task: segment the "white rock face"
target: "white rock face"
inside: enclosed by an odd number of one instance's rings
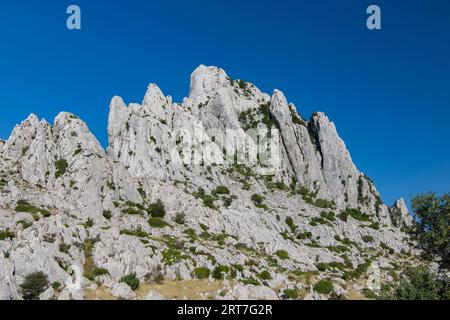
[[[391,209],[391,218],[394,225],[401,228],[402,227],[411,227],[413,223],[413,219],[407,207],[403,198],[402,198],[398,200],[397,200],[394,205]]]
[[[334,124],[322,113],[315,113],[308,123],[278,89],[270,97],[249,83],[229,78],[223,69],[200,66],[191,75],[190,94],[182,103],[175,103],[154,84],[150,84],[141,104],[127,104],[118,96],[111,99],[108,126],[109,147],[105,151],[83,121],[74,115],[66,112],[59,113],[52,125],[32,114],[15,128],[7,141],[0,141],[0,299],[21,299],[20,285],[28,274],[38,271],[45,272],[49,281],[64,284],[59,292],[46,291],[42,298],[83,299],[85,289],[95,282],[110,289],[116,298],[135,299],[136,295],[119,279],[133,273],[142,281],[195,281],[197,267],[206,267],[211,271],[225,265],[225,275],[234,277],[239,284],[219,296],[232,299],[277,299],[276,287],[302,287],[291,273],[297,271],[318,271],[317,263],[338,265],[322,272],[331,277],[344,276],[369,260],[400,259],[389,254],[411,251],[401,228],[413,223],[402,200],[391,209],[384,205],[378,192],[369,178],[357,170]],[[256,138],[252,133],[268,127],[280,131],[265,141],[275,151],[274,142],[279,141],[279,160],[269,171],[262,167],[263,159],[250,156]],[[80,281],[78,289],[66,288],[74,280],[70,270],[75,268],[87,277]],[[350,215],[345,220],[339,213],[352,208],[367,216],[367,221],[361,221]],[[166,213],[163,221],[155,217],[154,204],[159,198],[162,202]],[[259,280],[266,270],[272,279]],[[238,141],[234,149],[228,149],[232,141]],[[311,292],[309,298],[323,298]],[[213,164],[201,159],[216,159]],[[148,299],[158,296],[149,292]],[[235,157],[243,162],[234,164]]]
[[[238,300],[278,300],[278,296],[273,290],[267,287],[261,286],[255,286],[251,285],[247,286],[237,285],[232,289],[231,294],[232,298]]]
[[[14,266],[11,262],[4,258],[0,258],[0,300],[15,300],[20,299],[20,295],[14,277]]]
[[[112,293],[115,297],[124,299],[129,300],[135,299],[136,298],[136,294],[133,292],[129,286],[123,283],[116,283],[113,288]]]
[[[150,291],[145,298],[145,300],[152,301],[158,301],[167,300],[161,294],[155,291]]]

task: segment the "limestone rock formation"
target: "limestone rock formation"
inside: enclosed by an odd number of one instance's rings
[[[33,114],[15,128],[7,141],[0,141],[0,299],[22,299],[20,285],[31,272],[44,272],[53,287],[44,292],[42,298],[81,299],[94,282],[102,286],[96,289],[113,297],[132,299],[144,298],[151,299],[162,298],[153,288],[142,298],[120,280],[131,274],[143,283],[170,281],[195,281],[207,277],[211,283],[224,278],[232,284],[210,294],[228,299],[250,298],[271,299],[282,298],[289,292],[305,290],[304,298],[319,296],[305,289],[304,274],[313,275],[315,281],[332,276],[341,292],[363,278],[370,266],[383,265],[384,277],[389,280],[388,271],[400,272],[394,267],[412,259],[409,253],[415,254],[401,228],[412,224],[412,220],[402,199],[391,208],[384,205],[372,181],[357,169],[333,122],[324,113],[314,113],[309,121],[304,119],[281,91],[276,90],[271,96],[262,92],[251,83],[230,78],[221,68],[201,66],[192,73],[189,96],[177,104],[154,84],[150,84],[141,104],[127,104],[118,95],[111,99],[108,125],[108,146],[105,151],[83,121],[71,113],[61,112],[52,125]]]
[[[405,203],[403,198],[402,198],[398,200],[397,200],[391,209],[391,218],[394,225],[401,228],[404,227],[408,228],[412,226],[413,222],[413,219]]]

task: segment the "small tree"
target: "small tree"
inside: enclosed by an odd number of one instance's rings
[[[121,282],[126,284],[134,291],[135,291],[139,288],[140,282],[141,281],[137,278],[136,273],[132,273],[121,278],[120,281]]]
[[[22,296],[24,300],[39,300],[40,295],[46,290],[49,284],[47,277],[43,272],[35,272],[27,275],[24,281],[20,286],[22,292]]]
[[[440,266],[441,270],[448,270],[450,267],[450,194],[445,194],[438,198],[434,192],[417,196],[412,201],[412,206],[415,218],[415,227],[413,233],[420,247],[429,258],[437,258]]]
[[[154,203],[150,204],[147,210],[148,213],[153,217],[157,217],[162,218],[166,215],[166,211],[163,202],[159,199]]]
[[[315,284],[314,289],[317,292],[321,294],[329,294],[333,292],[333,283],[328,279],[323,279],[325,280],[320,280],[319,282]]]
[[[60,159],[56,161],[55,165],[56,169],[55,176],[56,179],[64,175],[68,167],[68,162],[64,159]]]
[[[390,300],[446,300],[450,299],[450,285],[448,279],[445,278],[441,279],[426,268],[410,268],[406,270],[397,286],[393,290],[392,292],[383,292],[380,298]]]

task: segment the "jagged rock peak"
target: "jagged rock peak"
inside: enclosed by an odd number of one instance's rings
[[[391,208],[391,219],[394,225],[401,228],[402,227],[410,227],[413,223],[413,219],[407,207],[403,198],[397,200]]]
[[[272,114],[278,114],[284,118],[285,119],[291,119],[290,114],[289,106],[286,98],[284,94],[279,90],[275,89],[271,100],[271,110],[270,110]]]
[[[172,100],[170,96],[166,97],[163,93],[161,89],[155,84],[149,84],[147,91],[142,102],[142,106],[144,113],[163,113],[165,108],[170,107],[172,103]]]
[[[226,72],[222,69],[217,67],[201,65],[195,69],[191,76],[190,89],[189,98],[194,99],[200,96],[211,95],[228,82]]]
[[[62,111],[64,112],[61,112],[55,117],[54,122],[54,127],[56,127],[61,128],[70,123],[73,121],[78,121],[81,123],[79,124],[84,124],[77,116],[69,112],[68,112]]]
[[[24,154],[29,147],[31,143],[35,137],[40,126],[47,123],[43,119],[41,124],[36,114],[31,113],[25,120],[21,122],[21,124],[16,126],[8,139],[4,144],[2,148],[2,154],[8,158],[17,160]]]

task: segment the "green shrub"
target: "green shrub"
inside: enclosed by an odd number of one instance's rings
[[[285,250],[278,250],[276,253],[276,254],[280,259],[284,260],[289,259],[289,255],[287,251]]]
[[[60,252],[68,254],[71,247],[71,246],[63,242],[61,242],[59,246],[59,250]]]
[[[15,209],[16,212],[24,212],[29,213],[33,215],[35,215],[39,213],[44,217],[49,217],[51,214],[48,210],[41,208],[35,206],[28,203],[27,201],[23,200],[18,200]]]
[[[161,217],[150,217],[148,221],[149,225],[154,228],[163,228],[169,226],[169,224]]]
[[[252,202],[254,203],[255,207],[260,208],[267,210],[268,209],[267,205],[264,204],[265,197],[262,196],[257,194],[253,194],[251,198]]]
[[[8,181],[2,178],[0,180],[0,189],[3,189],[8,183]]]
[[[164,264],[169,266],[179,262],[184,258],[180,251],[174,248],[169,248],[162,252],[163,260]]]
[[[363,237],[362,235],[362,240],[367,243],[370,243],[374,241],[374,238],[372,236],[368,235],[364,235]]]
[[[269,272],[266,270],[262,271],[258,276],[261,280],[272,280],[272,276],[271,276],[270,272]]]
[[[135,207],[129,206],[126,208],[122,209],[122,211],[124,214],[133,215],[142,215],[143,213],[140,209]]]
[[[370,267],[371,263],[370,261],[366,261],[366,262],[359,264],[356,269],[352,272],[352,276],[355,278],[358,278],[367,273],[368,268]]]
[[[371,290],[367,288],[364,288],[362,291],[363,295],[369,299],[376,299],[377,297],[377,295]]]
[[[88,229],[92,227],[93,227],[94,223],[93,219],[92,218],[88,218],[86,222],[82,225],[87,229]]]
[[[235,264],[231,266],[236,270],[240,272],[243,272],[244,271],[244,267],[242,265],[238,264]]]
[[[295,232],[297,228],[298,227],[294,224],[293,219],[292,217],[287,217],[285,221],[287,225],[288,225],[291,230],[292,233],[296,233]]]
[[[343,245],[338,245],[336,246],[331,246],[327,247],[327,249],[333,252],[339,253],[343,253],[351,250],[347,247]]]
[[[52,288],[56,291],[60,291],[58,290],[60,289],[62,285],[61,283],[56,281],[57,282],[53,282],[52,284]]]
[[[288,299],[295,300],[299,298],[298,290],[296,289],[285,289],[283,292],[283,297],[284,299]]]
[[[324,294],[329,294],[334,291],[333,284],[330,280],[326,279],[324,279],[315,284],[314,289],[317,293]]]
[[[412,199],[412,207],[414,214],[414,225],[412,235],[417,242],[419,248],[423,250],[426,257],[431,258],[437,262],[442,271],[446,270],[448,272],[450,269],[450,238],[449,234],[450,230],[450,193],[445,193],[438,197],[434,192],[417,196]]]
[[[154,203],[150,204],[150,205],[147,210],[147,211],[151,216],[155,218],[155,217],[164,218],[166,214],[166,211],[163,202],[159,199]]]
[[[380,223],[378,222],[373,222],[370,226],[369,224],[369,228],[371,228],[375,230],[379,230],[380,228]]]
[[[217,280],[222,280],[224,276],[224,274],[229,272],[230,270],[228,266],[220,265],[215,268],[212,273],[212,277]]]
[[[256,279],[252,277],[248,278],[244,278],[240,280],[242,284],[247,285],[251,285],[258,286],[262,284]]]
[[[333,203],[327,200],[323,199],[316,199],[315,204],[313,204],[317,207],[327,209],[327,208],[331,208],[333,207]]]
[[[64,175],[68,167],[68,162],[64,159],[59,159],[61,160],[57,160],[55,164],[56,169],[55,176],[56,179]]]
[[[185,222],[185,214],[181,213],[177,213],[174,219],[174,222],[180,225],[183,225]]]
[[[406,270],[402,276],[399,284],[394,289],[392,293],[388,292],[389,293],[383,292],[381,299],[406,300],[450,300],[450,283],[448,278],[446,278],[444,274],[442,279],[426,268],[422,267],[410,268]]]
[[[370,221],[370,219],[367,215],[363,214],[360,210],[352,208],[348,208],[345,212],[350,216],[356,220],[364,222],[366,222]]]
[[[223,201],[223,205],[227,208],[229,208],[233,202],[233,200],[234,200],[238,198],[235,196],[232,196],[228,197],[223,197],[222,199]]]
[[[321,263],[317,263],[316,266],[317,267],[319,271],[325,271],[329,268],[329,264],[328,263],[320,262]]]
[[[134,291],[135,291],[139,288],[140,282],[141,281],[137,278],[136,273],[132,273],[121,278],[120,281],[121,282],[126,284]]]
[[[311,226],[324,225],[330,225],[330,223],[325,219],[321,217],[315,217],[311,219],[310,224]]]
[[[22,226],[24,230],[32,226],[34,224],[30,221],[26,220],[21,220],[16,223],[22,225]]]
[[[225,186],[218,186],[214,191],[213,193],[216,194],[226,194],[226,195],[230,194],[230,190]]]
[[[112,218],[112,214],[110,210],[104,210],[103,212],[103,216],[105,219],[110,220]]]
[[[204,206],[209,208],[215,210],[217,209],[214,203],[217,198],[216,196],[208,195],[206,194],[204,189],[202,188],[198,188],[200,189],[196,192],[192,194],[198,199],[202,199],[203,201]]]
[[[199,268],[195,268],[194,271],[195,274],[198,279],[205,279],[209,278],[210,274],[211,274],[210,270],[206,267],[197,267]]]
[[[140,238],[146,238],[149,236],[146,232],[142,230],[141,226],[139,226],[136,230],[122,229],[120,232],[121,235],[125,235],[134,236]]]
[[[203,205],[211,209],[217,209],[214,203],[216,199],[214,197],[210,195],[206,195],[203,199]]]
[[[8,228],[5,230],[0,231],[0,241],[3,241],[7,239],[13,240],[11,239],[15,238],[15,233],[11,232]]]
[[[323,211],[325,212],[321,212],[321,217],[330,221],[335,221],[335,213],[330,211],[331,212],[327,212]]]
[[[309,239],[312,237],[312,233],[310,232],[302,232],[304,233],[299,233],[296,238],[300,240],[304,240]]]
[[[93,277],[108,275],[110,274],[108,270],[104,268],[97,268],[97,267],[93,269],[92,272]]]
[[[39,296],[46,290],[49,284],[47,277],[43,272],[36,272],[30,274],[26,276],[24,282],[20,285],[22,296],[24,300],[39,300]]]
[[[187,229],[183,232],[193,241],[194,241],[198,239],[198,237],[195,231],[191,228]]]
[[[82,152],[82,149],[83,148],[79,147],[74,151],[73,156],[74,157],[78,155]]]
[[[348,213],[344,211],[342,212],[339,214],[338,213],[338,218],[343,221],[346,222],[347,222],[348,218]]]

